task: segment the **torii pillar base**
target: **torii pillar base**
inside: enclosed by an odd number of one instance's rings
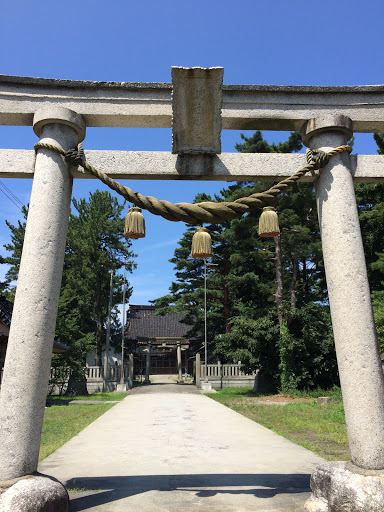
[[[1,482],[0,495],[0,512],[35,512],[39,511],[50,512],[69,512],[69,497],[66,488],[55,478],[40,474],[35,474],[5,482]]]
[[[311,485],[312,493],[311,497],[305,504],[305,512],[338,512],[342,511],[355,512],[379,512],[383,510],[384,496],[384,471],[364,470],[348,462],[328,462],[318,465],[311,476]]]

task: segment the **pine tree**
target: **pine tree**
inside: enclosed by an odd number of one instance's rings
[[[122,211],[124,207],[108,192],[97,191],[90,194],[88,199],[73,200],[74,211],[70,215],[55,337],[70,349],[66,353],[53,357],[53,366],[57,368],[67,367],[70,371],[67,394],[86,393],[85,380],[85,363],[86,355],[91,349],[96,348],[96,364],[101,366],[101,354],[105,337],[105,329],[108,307],[110,272],[115,271],[112,310],[112,342],[115,331],[120,332],[117,307],[122,301],[122,278],[115,273],[123,266],[124,256],[127,256],[127,270],[131,272],[135,265],[131,259],[135,255],[129,250],[130,244],[123,238],[124,222]],[[5,246],[11,255],[2,259],[11,266],[6,276],[8,281],[17,279],[25,230],[25,222],[14,226],[6,222],[11,231],[11,243]],[[127,283],[126,294],[127,302],[132,290]],[[9,295],[14,295],[14,289],[10,289]]]
[[[328,380],[331,386],[337,379],[337,372],[329,361],[335,361],[329,313],[327,306],[309,307],[313,302],[326,304],[327,296],[314,194],[312,184],[298,184],[281,197],[278,206],[280,217],[281,238],[263,239],[258,236],[258,220],[260,212],[251,212],[239,219],[216,226],[208,226],[212,236],[214,257],[213,262],[219,265],[210,274],[208,284],[208,328],[212,351],[224,359],[241,360],[247,370],[262,369],[274,384],[284,388],[295,386],[315,386],[321,379],[325,368],[332,368],[332,374]],[[192,305],[191,298],[195,299],[193,306],[202,302],[202,265],[189,257],[192,227],[184,235],[172,261],[176,266],[176,282],[172,283],[170,295],[159,299],[155,302],[165,311],[174,303],[182,310]],[[235,146],[241,152],[288,152],[300,150],[301,146],[300,134],[292,133],[286,142],[269,145],[260,132],[249,138],[242,136],[244,142]],[[215,201],[231,200],[267,189],[270,183],[250,183],[240,182],[225,188],[215,197]],[[317,337],[308,337],[302,321],[304,317],[317,326],[322,319],[324,345],[318,343]],[[317,362],[318,368],[308,367],[310,356]],[[325,353],[330,354],[329,358],[324,358],[318,347]],[[194,200],[200,201],[205,199],[201,196]]]
[[[356,196],[362,233],[369,281],[372,294],[373,306],[378,336],[379,344],[381,352],[384,352],[384,226],[383,222],[384,216],[384,184],[380,183],[361,183],[355,185]],[[378,145],[377,154],[384,155],[384,133],[374,133],[374,139]]]

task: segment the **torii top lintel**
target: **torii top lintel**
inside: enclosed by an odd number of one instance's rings
[[[308,119],[331,113],[344,115],[352,119],[354,132],[367,132],[384,131],[384,85],[352,86],[287,86],[265,85],[221,85],[223,68],[180,68],[176,67],[171,69],[173,81],[178,83],[189,80],[199,84],[205,75],[205,81],[217,81],[212,90],[219,84],[219,91],[222,96],[222,129],[251,130],[300,130]],[[0,125],[32,125],[34,113],[44,105],[51,103],[71,109],[83,116],[88,127],[139,127],[170,128],[172,124],[172,91],[176,84],[164,83],[95,82],[23,77],[0,75]]]
[[[384,85],[354,86],[327,86],[223,85],[223,68],[192,68],[172,67],[172,83],[90,82],[0,75],[0,125],[32,125],[35,113],[48,106],[60,106],[82,115],[87,127],[133,127],[172,128],[172,153],[162,152],[124,152],[86,151],[86,159],[113,178],[153,179],[264,180],[269,181],[286,177],[305,164],[305,155],[269,154],[221,154],[220,129],[259,130],[302,130],[308,120],[341,116],[351,119],[354,132],[384,132]],[[34,177],[34,151],[0,149],[0,177]],[[351,156],[351,169],[355,181],[384,181],[382,156]],[[73,176],[77,178],[92,178],[89,174],[73,169]],[[312,181],[317,173],[313,172],[302,179]]]

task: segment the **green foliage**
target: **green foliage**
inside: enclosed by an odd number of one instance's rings
[[[373,137],[378,147],[378,151],[377,149],[378,154],[384,154],[384,133],[374,133]]]
[[[232,318],[232,327],[230,332],[222,334],[216,338],[216,347],[215,352],[221,359],[233,361],[241,361],[244,369],[250,373],[258,368],[263,374],[269,378],[273,387],[277,387],[279,382],[279,356],[278,352],[279,334],[279,327],[276,321],[274,310],[269,312],[257,319],[253,319],[246,316],[240,316]]]
[[[11,232],[11,243],[4,245],[5,249],[12,254],[5,257],[1,257],[0,262],[10,265],[5,277],[7,281],[3,284],[3,288],[6,298],[13,303],[14,299],[16,288],[11,285],[11,283],[17,281],[22,250],[24,239],[27,215],[28,215],[28,206],[22,206],[22,212],[25,220],[23,223],[19,220],[17,225],[13,225],[6,220],[6,224]]]
[[[279,340],[281,381],[280,386],[282,393],[291,392],[296,389],[309,389],[320,387],[327,389],[338,383],[338,375],[330,315],[328,307],[310,302],[294,310],[292,320],[289,330],[285,324]]]
[[[123,238],[124,220],[122,213],[124,207],[108,192],[97,191],[90,194],[88,199],[73,200],[74,211],[70,215],[61,288],[56,326],[55,338],[70,349],[66,353],[53,356],[52,366],[60,374],[69,370],[69,384],[67,392],[71,394],[86,393],[85,380],[85,364],[86,354],[96,347],[96,362],[101,365],[101,353],[105,337],[105,330],[108,308],[110,277],[110,271],[114,272],[112,312],[112,344],[120,344],[121,340],[117,306],[122,303],[122,278],[116,273],[123,265],[124,256],[127,256],[127,270],[131,272],[135,265],[131,259],[134,255],[129,251],[130,243]],[[17,280],[26,224],[19,221],[17,227],[6,222],[11,231],[11,243],[4,247],[12,254],[2,259],[11,266],[6,275],[8,283]],[[126,293],[127,302],[132,290],[127,283]],[[8,295],[13,297],[14,289],[10,287]],[[22,212],[27,216],[27,209]],[[82,386],[77,385],[82,382]]]
[[[61,309],[65,318],[65,325],[58,324],[57,334],[62,342],[73,347],[76,338],[79,355],[89,350],[90,333],[96,346],[96,364],[101,364],[101,351],[105,336],[105,326],[107,317],[110,281],[110,272],[114,272],[113,285],[112,318],[112,343],[116,332],[120,332],[117,305],[122,304],[122,277],[115,273],[123,266],[124,255],[127,257],[127,270],[131,272],[135,264],[129,259],[134,255],[128,250],[130,243],[123,238],[124,220],[122,213],[124,207],[108,192],[97,191],[89,196],[89,200],[73,200],[75,213],[71,213],[68,233],[61,299]],[[68,314],[74,322],[75,328],[71,330],[67,328],[66,321]],[[129,285],[126,290],[126,301],[128,301],[132,291]],[[89,323],[84,322],[85,317]]]
[[[210,352],[225,361],[241,360],[246,371],[259,369],[277,389],[286,392],[300,389],[329,388],[338,383],[338,377],[317,214],[312,184],[299,183],[280,196],[277,206],[281,233],[279,239],[262,239],[257,235],[259,212],[251,212],[240,219],[227,222],[220,226],[207,226],[212,236],[215,267],[210,270],[207,284],[208,294],[208,337]],[[384,184],[357,184],[356,193],[371,288],[373,292],[375,316],[381,349],[384,350],[384,223]],[[163,314],[174,310],[185,311],[194,333],[203,331],[203,263],[190,257],[191,238],[195,228],[191,226],[180,241],[171,262],[175,264],[176,277],[167,296],[157,299],[156,303]],[[239,152],[287,153],[300,150],[302,146],[299,132],[292,133],[286,142],[268,144],[261,132],[257,131],[249,138],[241,135],[242,142],[235,146]],[[211,200],[218,201],[231,200],[267,189],[272,183],[249,183],[243,182],[230,185],[213,198],[200,194],[194,201]],[[384,154],[384,134],[375,134],[380,154]]]
[[[281,334],[275,317],[275,313],[272,309],[256,320],[239,316],[233,320],[231,332],[220,336],[216,346],[216,354],[223,358],[228,358],[241,361],[245,370],[249,372],[259,369],[274,387],[284,393],[291,393],[296,389],[329,388],[338,383],[338,377],[330,315],[328,308],[319,304],[308,303],[300,308],[296,308],[290,329],[285,323]]]
[[[279,350],[280,360],[279,364],[280,376],[280,392],[285,393],[292,389],[296,389],[298,384],[295,373],[295,367],[292,347],[294,344],[294,339],[291,335],[285,322],[283,323],[280,334],[279,345]],[[308,369],[303,369],[306,374]]]
[[[243,144],[235,144],[235,149],[240,152],[249,153],[290,153],[300,151],[302,144],[300,132],[291,132],[291,133],[287,141],[276,144],[274,143],[270,144],[264,139],[261,131],[256,131],[252,137],[248,138],[241,134],[240,135],[241,139],[245,141]]]
[[[363,239],[369,281],[372,293],[373,305],[376,325],[377,329],[380,348],[381,352],[384,352],[384,225],[383,221],[384,217],[384,184],[367,184],[356,184],[355,188]],[[381,154],[383,150],[382,148],[377,151]]]
[[[383,222],[384,214],[384,184],[360,184],[355,187],[356,189],[359,212],[359,216],[362,228],[365,252],[367,260],[368,273],[372,292],[374,314],[378,337],[380,352],[384,352],[384,226]],[[374,139],[378,147],[377,153],[384,156],[384,133],[374,133]]]
[[[211,353],[225,361],[240,360],[247,371],[259,369],[271,384],[284,390],[321,385],[332,386],[337,380],[337,375],[327,300],[327,293],[315,201],[312,185],[304,183],[295,185],[280,197],[278,206],[281,235],[279,239],[279,261],[275,239],[261,239],[258,235],[258,212],[252,212],[239,219],[216,226],[207,226],[212,237],[215,267],[210,272],[207,283],[208,297],[208,337]],[[177,280],[171,284],[170,294],[155,301],[163,314],[173,310],[188,312],[188,319],[194,332],[202,332],[203,308],[203,263],[190,257],[191,238],[195,228],[191,226],[181,239],[172,261],[175,265]],[[286,153],[302,149],[300,133],[293,132],[285,143],[269,144],[259,131],[251,137],[242,136],[244,143],[236,145],[237,150],[243,152],[271,152]],[[195,198],[196,202],[203,200],[231,200],[267,189],[272,183],[243,183],[230,184],[213,198],[201,195]],[[276,283],[278,266],[281,277],[279,301]],[[306,326],[306,320],[316,326],[310,331]]]

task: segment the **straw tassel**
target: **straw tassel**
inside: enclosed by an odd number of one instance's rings
[[[277,213],[274,207],[269,206],[263,208],[263,211],[260,217],[259,222],[259,237],[274,237],[279,236],[280,232]]]
[[[203,258],[213,257],[211,238],[207,228],[202,227],[198,228],[193,236],[192,241],[191,256],[194,258],[198,258],[205,259]]]
[[[125,225],[124,238],[137,239],[145,237],[145,220],[140,208],[136,207],[131,207],[125,219]]]

